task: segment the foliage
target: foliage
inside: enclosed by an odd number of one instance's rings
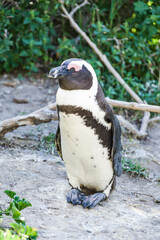
[[[91,39],[108,58],[111,63],[124,79],[141,98],[152,104],[156,104],[160,103],[160,94],[158,86],[159,84],[159,64],[160,60],[159,47],[159,33],[158,28],[160,24],[159,17],[160,8],[157,4],[152,2],[152,7],[150,7],[145,3],[141,4],[140,0],[131,5],[130,17],[124,16],[124,12],[117,20],[116,15],[108,18],[106,16],[108,12],[112,12],[111,8],[115,8],[117,3],[119,1],[110,1],[113,3],[107,6],[105,2],[100,10],[98,4],[92,4],[92,11],[90,11],[92,22],[89,22],[83,26],[83,30],[88,33],[88,34]],[[90,62],[96,70],[98,77],[106,95],[112,98],[131,100],[128,94],[123,88],[101,63],[98,58],[85,43],[82,46],[81,42],[83,41],[80,36],[78,44],[76,42],[73,38],[65,38],[60,41],[59,53],[60,51],[60,57],[63,53],[64,60],[69,55],[84,58]],[[129,3],[123,2],[124,4],[117,14],[123,9],[130,8]],[[146,7],[145,11],[142,11],[142,5]],[[90,23],[90,27],[88,28],[88,23]],[[115,3],[115,7],[112,5]]]
[[[67,19],[62,18],[60,6],[58,0],[54,1],[45,0],[27,1],[23,0],[19,1],[2,0],[0,4],[0,72],[5,71],[9,72],[15,69],[19,69],[29,71],[38,71],[38,66],[47,66],[45,71],[49,71],[49,66],[58,65],[67,58],[76,57],[85,59],[91,63],[94,68],[106,95],[112,98],[116,98],[120,100],[131,100],[129,95],[117,81],[102,64],[98,58],[82,38],[70,26]],[[159,39],[160,33],[159,29],[160,23],[160,7],[157,1],[140,0],[130,1],[126,0],[100,1],[94,0],[77,12],[74,17],[79,26],[86,32],[91,39],[108,58],[111,63],[124,79],[141,98],[152,104],[160,104],[160,79],[159,81],[160,69]],[[74,7],[76,3],[81,3],[82,1],[70,0],[72,1],[65,0],[65,6],[69,11]]]
[[[7,218],[11,219],[9,220],[14,220],[14,222],[10,223],[9,226],[5,227],[1,225],[0,226],[0,239],[3,240],[8,240],[12,239],[19,240],[32,240],[37,239],[37,230],[27,225],[26,224],[23,217],[21,215],[21,211],[26,208],[33,205],[29,202],[24,199],[21,199],[17,196],[15,192],[7,190],[5,190],[5,192],[8,196],[10,199],[9,207],[4,210],[0,209],[0,223],[2,223],[5,219],[7,223]],[[5,223],[4,223],[5,225],[7,224]]]
[[[4,70],[9,72],[16,68],[20,68],[23,70],[27,70],[37,72],[38,70],[36,64],[37,61],[42,61],[44,65],[51,60],[48,54],[48,49],[53,50],[54,46],[52,45],[50,40],[49,33],[53,36],[55,35],[53,24],[51,20],[51,12],[47,11],[50,6],[50,1],[36,1],[32,2],[23,0],[17,2],[3,1],[0,4],[0,67],[0,71]],[[54,13],[52,10],[52,14]]]
[[[54,149],[55,143],[55,134],[51,133],[47,136],[44,136],[42,140],[41,139],[40,147],[45,149],[49,152],[52,153]]]
[[[123,170],[128,173],[130,173],[133,177],[135,174],[135,176],[147,178],[148,176],[147,170],[142,166],[141,166],[140,162],[139,162],[135,160],[128,159],[122,158],[122,162]]]

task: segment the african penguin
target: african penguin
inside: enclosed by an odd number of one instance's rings
[[[89,63],[81,59],[72,58],[64,61],[61,66],[51,69],[51,70],[48,76],[59,80],[59,88],[56,97],[56,101],[59,120],[59,125],[57,130],[55,143],[58,151],[65,164],[69,183],[72,187],[67,196],[67,201],[73,205],[80,204],[85,208],[91,208],[98,204],[99,202],[108,198],[110,192],[113,187],[115,179],[115,176],[120,176],[122,171],[121,158],[121,129],[118,120],[114,114],[112,109],[107,102],[97,79],[95,72]]]

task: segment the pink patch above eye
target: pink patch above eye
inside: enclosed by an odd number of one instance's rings
[[[80,71],[82,68],[82,66],[76,65],[76,64],[71,62],[68,66],[68,69],[74,68],[75,71]]]

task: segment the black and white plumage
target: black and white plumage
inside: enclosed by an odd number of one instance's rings
[[[67,194],[67,201],[73,203],[73,205],[80,204],[84,207],[91,208],[107,198],[114,184],[115,176],[120,176],[122,171],[121,158],[121,130],[118,120],[114,114],[112,109],[107,102],[97,79],[95,72],[90,64],[81,59],[69,59],[64,61],[60,67],[54,68],[50,71],[49,76],[55,79],[59,79],[59,87],[56,98],[57,107],[59,119],[59,124],[56,136],[56,146],[59,153],[65,164],[70,185],[72,186],[72,190]]]

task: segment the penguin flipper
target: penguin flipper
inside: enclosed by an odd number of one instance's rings
[[[120,176],[122,172],[121,154],[122,147],[121,142],[121,128],[118,120],[116,116],[115,117],[114,113],[111,119],[112,124],[113,138],[112,155],[113,160],[114,170],[116,176]]]
[[[61,146],[61,137],[59,123],[58,125],[55,139],[55,145],[58,153],[62,159],[63,161]]]
[[[114,172],[116,176],[120,176],[122,172],[121,155],[122,146],[121,145],[121,128],[118,120],[116,116],[115,116],[111,107],[106,100],[103,92],[99,84],[98,86],[98,90],[96,98],[100,108],[102,108],[100,109],[106,113],[105,121],[106,120],[107,122],[111,122],[112,126],[112,132],[113,136],[112,141],[112,156],[111,156],[113,160]]]

